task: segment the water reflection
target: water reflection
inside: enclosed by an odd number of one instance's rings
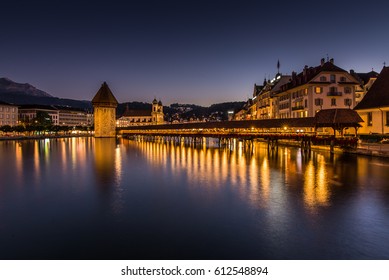
[[[96,138],[94,142],[95,168],[97,179],[96,181],[103,190],[109,188],[116,177],[116,168],[120,167],[120,165],[115,165],[115,159],[117,155],[116,150],[116,138]]]
[[[269,151],[266,144],[256,143],[249,153],[244,151],[240,142],[223,149],[182,145],[169,142],[137,142],[123,139],[118,144],[114,139],[70,138],[61,139],[0,142],[0,248],[0,258],[30,259],[74,258],[74,251],[81,258],[119,258],[172,259],[183,258],[218,259],[222,258],[239,259],[300,259],[389,258],[389,246],[387,242],[389,231],[389,177],[388,160],[342,155],[330,155],[326,152],[315,151],[308,155],[293,147],[282,147]]]
[[[128,143],[128,145],[134,145],[139,149],[150,164],[177,174],[181,172],[185,172],[188,183],[192,186],[215,189],[229,186],[236,191],[242,199],[250,201],[253,207],[276,207],[285,206],[289,188],[295,189],[300,188],[306,208],[310,210],[316,207],[328,207],[331,193],[328,178],[331,166],[327,166],[324,156],[319,153],[314,153],[313,157],[307,154],[302,154],[299,150],[286,147],[281,147],[273,151],[268,151],[266,145],[258,143],[254,146],[254,150],[246,153],[240,143],[233,149],[223,149],[196,147],[171,143],[162,143],[141,141]],[[332,181],[332,185],[337,184]]]

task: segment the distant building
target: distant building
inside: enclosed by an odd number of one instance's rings
[[[60,126],[91,126],[93,123],[92,118],[93,120],[93,115],[89,112],[83,109],[80,109],[62,106],[55,106],[59,111],[58,115],[59,119],[58,121]]]
[[[389,67],[383,67],[383,68],[376,80],[371,87],[367,92],[363,99],[357,104],[354,110],[356,110],[363,120],[362,126],[359,131],[359,133],[365,133],[369,134],[372,133],[385,134],[389,133]]]
[[[287,75],[283,75],[279,73],[271,80],[265,81],[262,89],[258,95],[256,100],[257,106],[257,112],[256,119],[269,119],[276,118],[275,96],[280,90],[281,86],[282,86],[290,81],[291,76]]]
[[[49,105],[21,105],[18,110],[19,116],[19,121],[24,124],[32,124],[32,123],[37,117],[38,112],[43,112],[47,113],[50,117],[53,125],[59,125],[59,111],[55,106]]]
[[[18,106],[14,105],[4,102],[0,101],[0,126],[8,125],[12,126],[16,126],[18,123]]]
[[[151,110],[147,110],[129,109],[127,104],[126,109],[122,116],[117,119],[116,123],[118,127],[138,126],[143,125],[160,124],[164,123],[163,105],[161,101],[158,102],[155,98],[152,103]]]
[[[118,102],[109,88],[106,82],[104,82],[101,87],[92,100],[92,104],[94,109],[94,123],[95,137],[116,137],[116,109]]]
[[[19,121],[24,124],[31,124],[33,120],[37,117],[38,112],[43,112],[47,113],[50,117],[53,125],[64,126],[89,126],[93,125],[92,119],[93,115],[89,112],[83,109],[73,108],[64,106],[42,105],[20,105],[18,111]]]

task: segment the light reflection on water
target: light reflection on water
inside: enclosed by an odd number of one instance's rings
[[[341,155],[330,155],[325,152],[313,152],[308,155],[295,148],[283,147],[269,152],[265,144],[256,143],[252,152],[246,153],[238,141],[229,149],[207,148],[203,145],[191,147],[182,144],[146,142],[110,139],[69,138],[63,139],[0,142],[0,246],[0,259],[73,258],[100,259],[121,258],[174,259],[178,258],[277,259],[389,259],[389,246],[386,241],[389,234],[389,161],[381,159]]]

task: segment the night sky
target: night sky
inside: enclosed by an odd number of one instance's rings
[[[114,1],[82,3],[72,1],[50,2],[13,0],[0,3],[1,14],[0,19],[1,34],[0,41],[0,77],[7,77],[17,82],[28,83],[57,97],[91,100],[103,81],[107,82],[119,102],[136,101],[151,102],[154,97],[161,100],[165,105],[177,102],[204,105],[221,102],[245,100],[252,95],[254,83],[262,83],[264,78],[274,78],[278,58],[281,64],[280,73],[289,74],[293,71],[301,72],[304,66],[318,66],[321,58],[334,58],[335,64],[346,70],[353,69],[358,72],[380,71],[385,60],[389,65],[389,5],[384,1],[243,1],[131,1],[120,3]]]

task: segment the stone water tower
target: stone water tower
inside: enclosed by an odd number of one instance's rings
[[[116,110],[118,102],[109,88],[106,82],[104,82],[101,87],[92,100],[92,104],[94,109],[94,121],[95,137],[116,137]]]

